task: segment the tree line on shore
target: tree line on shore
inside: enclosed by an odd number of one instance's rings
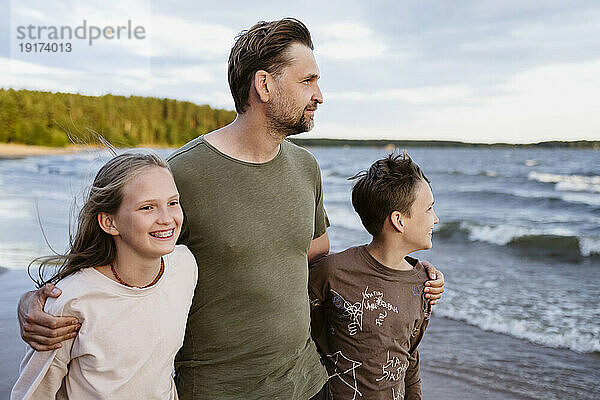
[[[105,96],[89,96],[66,93],[54,93],[28,90],[0,89],[0,143],[17,143],[47,146],[64,146],[73,142],[86,141],[90,131],[97,132],[116,147],[133,147],[143,145],[177,147],[200,135],[222,127],[233,121],[236,115],[234,111],[212,108],[207,105],[197,105],[190,102],[150,97],[103,95]]]
[[[560,147],[561,148],[590,148],[600,150],[600,141],[579,140],[577,141],[548,141],[536,143],[524,144],[494,143],[490,144],[486,143],[471,143],[456,141],[432,140],[399,140],[385,139],[363,140],[338,139],[316,138],[291,138],[290,140],[301,146],[340,147],[340,146],[355,147],[388,147],[393,148],[416,147],[464,147],[475,148],[492,147],[496,148],[523,147],[550,148]]]
[[[157,146],[178,147],[198,136],[227,125],[235,119],[236,113],[228,110],[211,108],[207,105],[197,105],[190,102],[163,98],[131,96],[127,97],[108,94],[103,96],[89,96],[77,94],[7,89],[0,88],[0,143],[16,143],[58,147],[73,143],[96,144],[95,133],[99,134],[116,147]],[[600,141],[552,141],[533,144],[517,145],[502,143],[493,144],[467,143],[455,141],[375,140],[326,139],[318,138],[289,138],[295,143],[302,146],[313,146],[424,147],[563,147],[600,149]]]

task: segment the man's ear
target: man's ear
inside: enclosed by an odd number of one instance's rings
[[[274,88],[274,83],[273,76],[269,73],[263,70],[258,70],[254,76],[254,87],[259,98],[263,103],[269,102],[272,96]]]
[[[391,224],[398,232],[403,233],[404,233],[404,228],[405,224],[404,217],[401,213],[397,211],[394,211],[390,214],[389,219]]]
[[[115,225],[114,224],[114,216],[110,214],[106,213],[99,213],[98,216],[98,223],[102,230],[111,235],[115,236],[119,235],[119,233]]]

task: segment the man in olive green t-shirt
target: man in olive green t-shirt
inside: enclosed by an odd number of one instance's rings
[[[310,316],[307,286],[308,276],[307,259],[310,242],[326,235],[327,219],[324,209],[319,168],[311,153],[284,140],[275,158],[264,162],[251,162],[232,158],[214,146],[203,136],[189,143],[170,157],[169,162],[179,189],[185,216],[184,231],[179,241],[187,245],[196,257],[199,275],[193,303],[189,314],[184,344],[176,360],[176,381],[181,399],[307,399],[319,391],[328,378],[310,337]]]
[[[238,116],[230,125],[194,140],[175,152],[169,160],[180,193],[185,219],[181,242],[187,244],[195,255],[199,268],[198,284],[190,312],[183,346],[176,359],[176,381],[181,400],[228,399],[327,399],[329,395],[326,372],[320,362],[309,332],[308,263],[329,252],[328,223],[323,206],[321,178],[317,162],[310,153],[286,141],[285,137],[312,130],[314,113],[323,100],[318,84],[319,72],[312,50],[313,46],[308,29],[298,20],[288,18],[271,22],[260,22],[238,37],[229,56],[228,77]],[[73,317],[54,317],[42,312],[46,298],[59,296],[51,284],[35,292],[29,292],[22,297],[19,308],[22,338],[38,350],[49,350],[65,340],[79,327]],[[438,279],[427,283],[430,297],[435,303],[443,290],[443,276],[439,272]],[[432,267],[430,275],[433,279],[437,271]]]
[[[180,242],[186,244],[195,256],[199,266],[199,279],[189,316],[184,344],[176,360],[176,380],[180,399],[309,399],[321,390],[328,379],[310,335],[310,313],[307,288],[308,276],[307,261],[328,252],[327,219],[323,206],[321,178],[317,162],[309,152],[285,141],[286,136],[312,129],[314,112],[323,99],[318,85],[319,71],[313,55],[310,34],[303,24],[293,18],[267,23],[259,23],[240,36],[231,50],[228,74],[238,116],[232,124],[194,140],[175,152],[168,160],[179,189],[186,220]],[[287,42],[286,50],[282,52],[282,42]],[[252,61],[261,52],[262,59]]]
[[[310,34],[302,23],[291,18],[278,21],[259,23],[240,35],[231,51],[228,70],[229,83],[238,115],[232,124],[192,141],[174,153],[168,160],[179,190],[186,220],[180,242],[186,244],[195,256],[199,267],[198,283],[189,316],[184,344],[176,360],[176,381],[181,399],[328,399],[327,376],[310,335],[310,311],[308,295],[308,263],[329,252],[329,241],[326,230],[329,224],[324,210],[320,169],[311,153],[287,142],[285,137],[313,129],[313,113],[324,100],[318,85],[319,71],[313,55]]]

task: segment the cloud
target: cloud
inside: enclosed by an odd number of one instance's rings
[[[194,65],[190,66],[176,66],[168,67],[158,70],[153,69],[153,78],[154,80],[163,84],[184,83],[207,84],[215,81],[215,77],[210,73],[206,67],[198,65]]]
[[[315,38],[319,38],[318,44],[316,44],[316,52],[320,57],[338,60],[350,60],[380,57],[385,53],[386,47],[381,39],[376,36],[372,30],[361,24],[352,22],[354,23],[339,23],[324,25],[318,25],[313,28]]]
[[[40,20],[44,20],[46,18],[45,17],[44,13],[36,9],[21,6],[21,7],[17,6],[12,9],[11,14],[12,15]]]
[[[446,101],[465,101],[472,95],[472,91],[468,86],[454,85],[446,86],[430,86],[405,89],[392,89],[369,92],[347,91],[329,92],[326,96],[328,100],[335,100],[358,101],[364,102],[367,101],[398,101],[412,103],[436,103]]]
[[[588,61],[545,65],[510,75],[503,81],[483,92],[462,85],[390,90],[371,92],[324,92],[326,102],[320,111],[315,129],[306,137],[411,139],[416,140],[460,140],[490,143],[496,142],[525,143],[552,140],[597,140],[600,135],[600,95],[600,59]]]
[[[204,23],[192,23],[180,18],[165,16],[153,16],[149,35],[152,42],[152,55],[156,57],[161,56],[176,56],[181,58],[204,59],[217,58],[221,60],[226,59],[237,32],[229,27],[223,25]]]

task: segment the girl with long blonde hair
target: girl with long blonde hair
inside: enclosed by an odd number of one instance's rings
[[[58,265],[55,275],[39,284],[52,283],[62,290],[60,297],[47,299],[45,311],[54,315],[72,316],[78,319],[81,325],[78,334],[57,349],[46,351],[29,349],[21,365],[20,375],[11,393],[11,399],[176,399],[177,395],[172,376],[174,357],[183,342],[186,321],[197,280],[197,267],[194,257],[185,246],[175,246],[183,221],[178,192],[165,159],[153,154],[126,154],[114,157],[99,170],[79,213],[76,231],[67,254],[40,259],[40,276],[53,265]]]

